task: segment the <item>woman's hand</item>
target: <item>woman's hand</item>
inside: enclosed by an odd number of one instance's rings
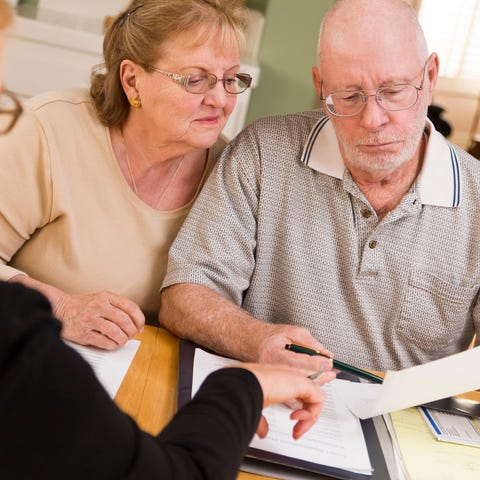
[[[320,387],[334,379],[336,375],[332,370],[326,371],[315,380],[311,380],[308,376],[314,372],[293,367],[280,365],[247,363],[234,366],[249,369],[257,378],[264,394],[264,407],[279,403],[288,403],[296,405],[289,418],[296,421],[292,434],[293,438],[298,439],[314,425],[322,410],[325,395]],[[263,414],[256,433],[263,439],[268,432],[268,424]]]
[[[46,296],[52,305],[53,313],[63,324],[61,333],[64,338],[83,345],[89,345],[108,350],[113,350],[126,343],[126,341],[142,330],[145,323],[145,318],[141,310],[133,301],[110,292],[106,291],[90,294],[69,294],[53,286],[32,278],[24,274],[18,274],[8,281],[21,283],[26,286],[38,290]]]
[[[132,301],[108,291],[103,291],[97,293],[85,295],[81,294],[68,294],[64,293],[58,297],[54,306],[54,314],[63,323],[62,336],[67,339],[83,345],[90,345],[109,350],[113,350],[124,344],[136,334],[142,330],[145,323],[145,318],[139,307]]]

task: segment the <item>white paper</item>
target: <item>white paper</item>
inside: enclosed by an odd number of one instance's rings
[[[336,383],[334,387],[338,390],[338,395],[346,401],[348,406],[358,417],[363,419],[423,404],[429,402],[475,390],[480,388],[480,346],[457,354],[417,366],[397,371],[388,371],[382,384],[370,384],[347,382]]]
[[[392,447],[398,480],[410,480],[401,451],[390,414],[386,414],[381,417],[384,421],[386,428],[388,432]],[[373,421],[375,422],[375,418]]]
[[[327,384],[323,388],[326,394],[326,398],[320,418],[312,428],[298,440],[292,439],[292,430],[294,423],[289,417],[292,411],[282,404],[263,409],[263,413],[269,424],[269,432],[265,440],[255,436],[250,445],[251,447],[297,459],[359,473],[369,474],[372,470],[365,441],[359,420],[349,410],[346,405]],[[200,349],[196,349],[195,354],[192,387],[192,395],[196,392],[207,375],[213,371],[236,362],[232,360],[207,353]]]
[[[438,411],[419,406],[419,410],[433,434],[439,440],[454,443],[480,447],[480,419],[463,415],[455,414],[448,412]]]
[[[109,395],[113,400],[127,372],[140,345],[140,341],[136,340],[129,340],[126,344],[114,351],[109,351],[103,350],[93,347],[88,347],[64,340],[66,343],[80,354],[91,366],[98,379]]]

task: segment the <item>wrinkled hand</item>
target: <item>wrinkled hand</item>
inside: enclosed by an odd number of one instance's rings
[[[306,369],[313,371],[328,370],[332,370],[332,361],[328,358],[320,356],[312,356],[296,353],[285,349],[285,344],[297,344],[320,351],[329,357],[333,356],[332,352],[327,350],[311,335],[307,329],[299,327],[287,325],[276,325],[269,329],[259,345],[258,362],[265,363],[284,364]]]
[[[54,314],[63,323],[62,336],[67,339],[83,345],[90,345],[109,350],[113,350],[124,344],[137,333],[141,331],[145,323],[145,318],[139,307],[132,301],[126,298],[107,291],[103,291],[92,294],[63,294],[59,296],[54,306]]]
[[[246,364],[239,365],[254,373],[258,380],[262,389],[264,397],[264,407],[279,403],[294,402],[296,406],[290,416],[291,420],[296,420],[292,433],[293,438],[298,439],[314,425],[321,412],[325,395],[320,386],[335,379],[335,373],[331,371],[326,372],[313,382],[307,375],[314,373],[310,370],[298,369],[290,366],[259,364]],[[268,434],[268,422],[262,414],[257,430],[258,437],[263,438]]]

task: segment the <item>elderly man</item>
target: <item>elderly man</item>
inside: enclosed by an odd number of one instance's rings
[[[414,10],[402,0],[339,0],[326,15],[320,30],[317,60],[312,79],[325,111],[314,111],[267,118],[253,123],[227,148],[174,245],[163,290],[159,322],[180,336],[189,338],[224,354],[242,359],[289,363],[312,368],[324,367],[326,360],[285,350],[285,344],[293,343],[315,348],[358,366],[381,370],[402,368],[429,361],[463,350],[480,330],[480,218],[478,204],[480,197],[480,163],[439,134],[426,116],[438,74],[438,56],[429,52]]]

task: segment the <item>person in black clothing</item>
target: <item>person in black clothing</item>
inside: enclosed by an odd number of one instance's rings
[[[234,479],[245,451],[255,431],[261,436],[266,436],[268,426],[261,414],[261,407],[294,399],[301,402],[291,416],[296,422],[292,434],[297,439],[313,425],[321,411],[323,396],[320,385],[333,379],[336,374],[327,371],[315,385],[307,376],[311,372],[280,366],[245,364],[220,370],[210,375],[190,403],[181,409],[161,433],[155,437],[141,431],[132,419],[120,411],[97,380],[91,367],[59,338],[62,324],[53,316],[50,303],[41,293],[17,283],[0,282],[0,480],[58,479],[81,480],[136,479]],[[0,68],[0,135],[12,129],[22,110],[20,103],[13,95],[3,90]],[[2,63],[5,29],[12,22],[13,14],[7,0],[0,0],[0,67]]]
[[[139,430],[133,420],[119,410],[96,379],[92,369],[78,354],[60,339],[61,323],[52,316],[50,304],[42,294],[19,284],[0,282],[0,479],[20,479],[140,479],[155,478],[170,479],[235,479],[243,456],[260,420],[262,406],[298,397],[303,404],[292,416],[298,422],[293,431],[296,438],[312,425],[320,412],[323,394],[319,387],[306,377],[309,372],[279,366],[243,364],[241,368],[225,368],[210,375],[190,403],[182,409],[156,438]],[[266,435],[266,424],[260,422],[260,435]],[[322,376],[322,382],[333,379],[334,373]]]

